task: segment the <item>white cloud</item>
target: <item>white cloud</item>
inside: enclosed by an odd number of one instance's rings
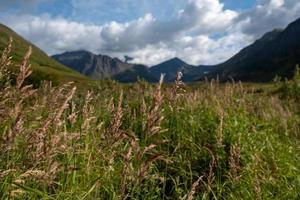
[[[300,17],[300,0],[259,0],[255,7],[240,14],[236,20],[237,26],[240,26],[241,30],[246,33],[252,35],[256,37],[260,37],[266,32],[270,31],[275,28],[283,28],[289,23],[295,20]]]
[[[270,9],[274,9],[282,7],[284,4],[284,0],[271,0],[269,5]]]
[[[214,39],[208,36],[202,35],[194,37],[186,37],[182,38],[178,41],[179,47],[183,49],[177,49],[177,53],[178,53],[177,57],[187,58],[186,61],[193,64],[216,64],[219,62],[224,61],[234,54],[240,49],[252,42],[252,37],[245,35],[241,33],[233,33],[224,36],[217,39]]]
[[[5,24],[10,24],[12,28],[22,35],[24,37],[38,46],[45,51],[50,54],[59,53],[65,51],[81,49],[87,49],[92,51],[96,51],[102,44],[102,41],[100,36],[102,28],[97,26],[91,25],[87,25],[79,23],[66,20],[62,18],[52,18],[47,15],[39,16],[30,16],[26,15],[21,17],[6,17],[1,20],[7,23]]]
[[[223,4],[217,0],[188,0],[185,7],[174,14],[174,17],[167,20],[162,20],[149,13],[137,19],[122,23],[114,21],[101,25],[96,25],[77,22],[60,17],[53,17],[49,15],[31,16],[33,15],[13,16],[8,16],[0,15],[0,20],[14,29],[23,36],[37,45],[50,54],[59,53],[72,50],[85,49],[97,53],[106,54],[121,57],[125,54],[135,58],[134,62],[142,63],[152,65],[176,56],[192,64],[213,64],[224,61],[262,34],[276,27],[280,27],[284,26],[289,22],[298,17],[300,9],[300,2],[292,0],[260,0],[254,8],[244,11],[239,12],[231,10],[225,10]],[[83,1],[76,0],[78,3]]]
[[[138,63],[146,63],[150,65],[154,65],[161,62],[166,60],[170,58],[172,58],[176,56],[176,52],[175,50],[170,48],[164,44],[162,43],[154,45],[148,45],[141,49],[137,49],[131,52],[131,54],[135,59],[131,62]]]

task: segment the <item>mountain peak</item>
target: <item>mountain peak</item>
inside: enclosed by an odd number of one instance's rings
[[[181,58],[175,57],[168,60],[173,61],[171,60],[175,61],[183,61],[180,59]]]
[[[150,71],[147,66],[140,65],[136,65],[124,62],[118,58],[112,58],[106,55],[99,54],[97,55],[85,50],[79,50],[77,51],[64,53],[64,54],[53,56],[53,58],[62,63],[70,68],[75,70],[92,78],[95,79],[112,78],[121,82],[136,82],[140,78],[144,79],[150,82],[154,82],[158,80],[150,73]]]
[[[67,51],[64,53],[62,54],[66,54],[79,55],[95,55],[93,53],[87,50],[81,49],[79,50],[71,51]]]
[[[173,57],[175,58],[172,58],[164,62],[174,63],[175,65],[175,63],[179,64],[183,64],[186,65],[188,64],[184,62],[184,61],[177,57]]]
[[[175,57],[171,59],[157,65],[151,67],[150,70],[155,76],[158,80],[161,74],[166,74],[165,79],[165,80],[169,82],[173,81],[176,77],[178,71],[181,71],[190,66],[190,65],[186,63],[177,57]]]

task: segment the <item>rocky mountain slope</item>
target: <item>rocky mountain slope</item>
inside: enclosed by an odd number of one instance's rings
[[[296,64],[300,64],[300,19],[299,19],[288,25],[285,30],[276,29],[266,34],[261,38],[254,42],[254,43],[243,49],[237,54],[225,62],[215,66],[210,72],[209,78],[216,77],[218,74],[220,79],[224,81],[230,79],[245,81],[263,82],[270,81],[276,76],[291,78],[294,72]],[[199,79],[203,79],[203,76],[199,76]]]
[[[99,55],[94,54],[87,51],[81,50],[79,51],[74,51],[52,56],[52,58],[76,71],[77,71],[96,80],[107,78],[112,78],[117,80],[121,82],[134,82],[140,78],[144,79],[150,82],[155,82],[156,80],[149,70],[147,66],[141,65],[132,64],[124,62],[117,58],[112,58],[108,56],[99,54]]]

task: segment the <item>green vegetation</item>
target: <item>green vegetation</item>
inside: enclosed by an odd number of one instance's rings
[[[34,45],[25,40],[6,26],[0,24],[0,49],[3,50],[8,44],[8,43],[12,37],[13,41],[12,50],[13,54],[13,58],[12,63],[20,63],[22,60],[25,53],[28,48],[28,46],[32,46],[32,53],[30,61],[33,70],[33,74],[29,77],[28,81],[32,81],[35,85],[39,85],[41,80],[45,80],[52,81],[52,83],[57,85],[62,83],[66,83],[71,81],[87,83],[91,80],[82,75],[64,66],[52,59],[46,54]],[[12,70],[15,70],[14,66]]]
[[[185,87],[179,76],[173,85],[165,85],[161,82],[155,86],[143,81],[125,86],[112,81],[103,81],[90,92],[77,91],[74,85],[51,86],[49,82],[43,82],[37,90],[26,84],[25,80],[30,74],[28,62],[30,52],[26,54],[13,83],[8,69],[10,65],[9,48],[4,51],[0,64],[0,146],[0,197],[4,199],[189,199],[300,199],[300,107],[293,95],[283,96],[281,88],[288,84],[290,89],[296,85],[298,78],[289,83],[277,83],[270,92],[270,86],[264,87],[233,83],[220,85],[215,82]]]
[[[299,102],[300,98],[300,76],[299,65],[297,65],[296,68],[293,79],[289,81],[286,80],[282,86],[281,88],[280,86],[280,91],[282,95],[283,98],[293,99]]]

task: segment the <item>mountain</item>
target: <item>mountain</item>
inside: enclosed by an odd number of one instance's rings
[[[22,61],[23,57],[29,46],[32,46],[32,54],[29,61],[33,70],[33,74],[27,79],[34,84],[39,84],[40,81],[45,79],[54,82],[54,84],[62,83],[72,81],[79,82],[84,81],[88,81],[89,79],[78,73],[64,66],[51,58],[45,53],[40,49],[34,45],[23,38],[15,32],[6,26],[0,23],[0,53],[7,45],[11,36],[13,38],[12,51],[12,59],[13,63],[19,63]]]
[[[148,67],[144,65],[133,65],[131,68],[124,71],[113,76],[113,79],[117,80],[120,82],[127,83],[136,82],[140,79],[143,79],[149,82],[157,82],[158,80],[150,71]]]
[[[178,71],[182,71],[186,68],[190,67],[194,67],[186,63],[180,59],[176,57],[176,58],[171,59],[157,65],[153,66],[150,69],[150,71],[158,80],[161,74],[165,74],[165,81],[171,81],[175,80],[176,76]]]
[[[201,66],[201,67],[190,65],[180,59],[176,57],[171,59],[154,66],[150,67],[150,72],[157,78],[155,79],[159,79],[160,75],[161,74],[165,74],[165,81],[168,82],[172,82],[176,79],[177,73],[179,71],[183,73],[183,77],[182,80],[186,82],[193,82],[200,74],[204,74],[207,66]]]
[[[153,66],[150,68],[150,72],[154,75],[156,79],[159,79],[160,75],[161,74],[165,74],[165,81],[168,82],[172,82],[176,79],[177,73],[179,71],[183,73],[182,81],[187,82],[193,82],[198,80],[200,75],[204,77],[207,73],[215,68],[214,66],[202,65],[198,66],[190,65],[180,59],[176,57],[174,58],[166,61],[157,65]]]
[[[79,51],[74,51],[52,56],[52,58],[76,71],[77,71],[94,79],[99,79],[108,78],[126,70],[132,67],[132,64],[126,63],[116,58],[112,58],[108,56],[104,55],[96,55],[87,51],[81,50]]]
[[[296,64],[300,64],[300,17],[299,19],[291,23],[284,29],[276,29],[263,35],[262,37],[243,49],[238,53],[223,63],[210,66],[205,66],[201,65],[196,67],[188,64],[177,58],[172,59],[150,68],[150,70],[157,78],[161,72],[162,73],[166,74],[167,81],[171,81],[175,79],[177,71],[183,72],[183,80],[187,82],[201,81],[206,78],[210,79],[219,77],[220,81],[235,80],[258,82],[265,82],[272,81],[275,76],[290,78],[293,76]]]
[[[286,29],[282,30],[280,29],[276,29],[263,35],[263,36],[252,44],[246,47],[227,61],[218,65],[214,66],[214,69],[210,73],[209,77],[212,78],[218,75],[221,81],[225,81],[231,79],[244,81],[265,82],[273,80],[276,75],[283,77],[292,78],[296,64],[300,64],[300,19],[299,19],[288,25]],[[199,80],[204,79],[201,75]]]
[[[76,81],[89,80],[78,73],[83,74],[94,79],[112,78],[121,82],[134,82],[141,78],[151,82],[159,80],[160,74],[165,74],[165,81],[169,82],[173,82],[178,71],[183,72],[183,81],[188,82],[200,81],[206,78],[210,79],[219,77],[220,81],[226,81],[231,79],[244,81],[261,82],[271,81],[277,75],[283,77],[292,78],[296,64],[300,63],[300,18],[290,24],[284,29],[276,29],[267,33],[250,45],[246,47],[229,59],[221,64],[209,66],[196,66],[190,65],[178,58],[174,58],[149,68],[144,65],[131,64],[118,59],[103,55],[97,55],[84,50],[68,52],[58,55],[53,55],[54,60],[50,58],[41,50],[21,37],[4,25],[0,25],[0,50],[6,46],[10,36],[14,37],[14,62],[20,62],[26,50],[29,45],[33,46],[33,53],[30,61],[34,70],[33,79],[41,80],[46,79],[57,81]]]
[[[112,78],[121,82],[134,82],[138,80],[138,78],[144,79],[150,82],[154,82],[157,81],[146,66],[127,63],[122,61],[117,58],[112,58],[108,56],[99,54],[99,56],[87,51],[81,50],[79,51],[74,51],[52,56],[52,58],[76,71],[88,76],[96,80],[107,78]]]

